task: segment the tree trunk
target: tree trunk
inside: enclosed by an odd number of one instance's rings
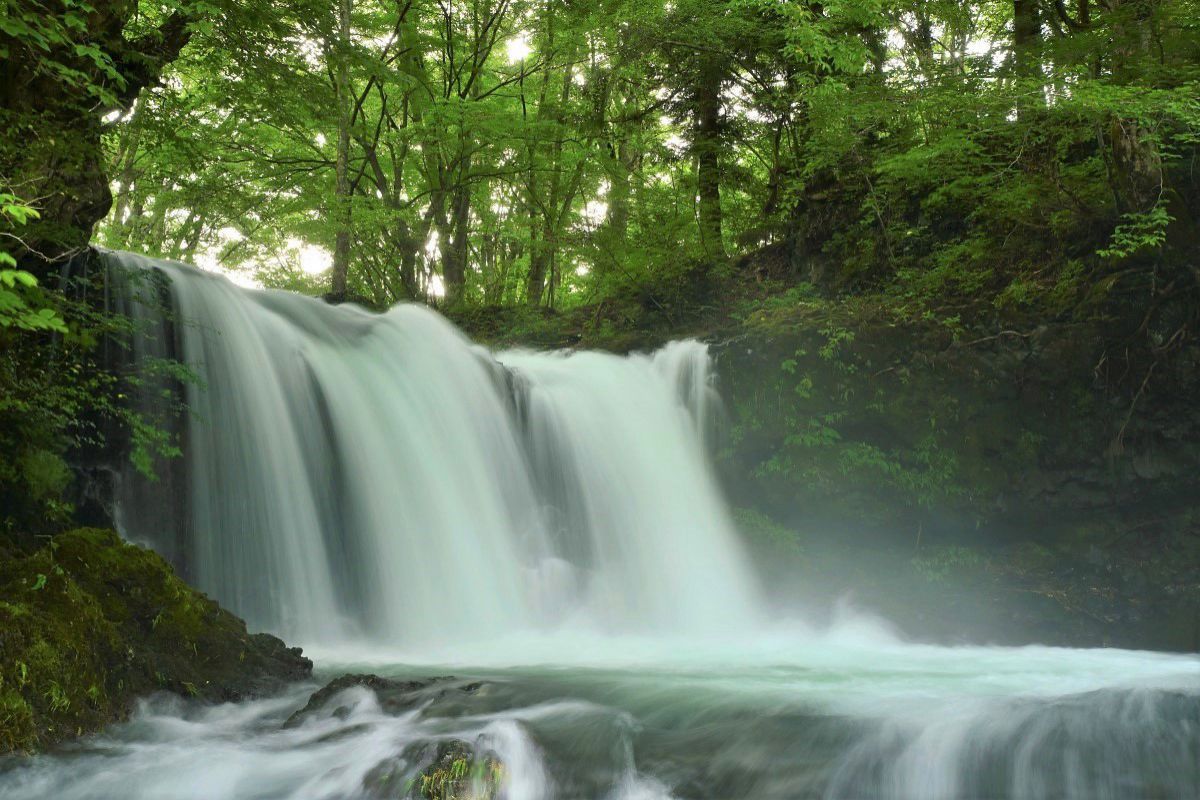
[[[349,53],[352,0],[339,0],[338,13],[337,40],[336,45],[329,48],[331,55],[336,59],[335,80],[335,93],[338,110],[338,132],[336,162],[335,212],[337,223],[332,269],[330,295],[332,299],[340,301],[346,298],[350,257],[352,213],[349,168],[351,129],[351,96],[349,72]]]
[[[1014,54],[1017,74],[1024,76],[1034,76],[1039,70],[1038,52],[1041,35],[1041,19],[1038,0],[1014,0],[1013,6],[1014,18]]]
[[[540,306],[544,289],[548,260],[545,242],[539,239],[536,213],[531,208],[530,215],[529,268],[526,291],[526,301],[528,305],[535,307]]]
[[[464,174],[452,194],[451,218],[447,227],[448,236],[443,247],[443,274],[446,290],[446,304],[453,308],[461,303],[465,295],[466,273],[469,250],[470,187]]]
[[[130,210],[130,204],[134,194],[134,186],[138,178],[136,166],[142,129],[143,104],[135,104],[131,117],[123,126],[120,137],[119,153],[116,162],[119,168],[116,181],[120,188],[115,200],[115,205],[112,220],[106,232],[106,240],[110,247],[128,248],[134,220]]]
[[[633,166],[633,147],[622,133],[620,140],[613,146],[607,175],[609,184],[607,196],[608,207],[605,222],[598,238],[601,250],[596,267],[612,269],[617,266],[616,261],[625,257],[628,245],[628,231],[632,192],[631,177]]]
[[[720,61],[715,56],[706,54],[702,58],[698,83],[696,88],[694,134],[693,146],[697,167],[698,222],[700,242],[706,262],[711,265],[726,259],[723,241],[720,187],[721,182],[719,154],[720,146],[720,93],[722,78]]]
[[[1150,132],[1135,120],[1113,116],[1108,128],[1110,171],[1118,212],[1122,214],[1146,213],[1156,205],[1162,192],[1164,178],[1161,157]],[[1113,28],[1115,41],[1114,54],[1114,76],[1121,82],[1133,82],[1146,61],[1152,57],[1152,22],[1156,4],[1151,0],[1114,0],[1112,10],[1117,16]]]
[[[102,117],[111,111],[130,108],[141,89],[157,81],[163,68],[175,58],[190,37],[191,12],[175,11],[154,30],[136,39],[126,39],[123,30],[139,6],[135,3],[101,3],[88,14],[86,30],[73,33],[79,38],[43,50],[0,30],[0,50],[7,54],[0,64],[0,174],[20,198],[35,201],[42,218],[19,230],[21,244],[13,254],[24,267],[44,276],[54,264],[89,244],[94,225],[109,212],[112,202],[102,143]],[[119,76],[117,80],[83,46],[106,53]],[[40,11],[49,20],[77,12],[73,6]],[[93,89],[110,91],[116,107],[97,104]],[[10,4],[9,14],[31,14],[30,4]],[[67,32],[76,30],[65,21],[57,20]],[[71,78],[61,78],[63,67],[71,72]]]

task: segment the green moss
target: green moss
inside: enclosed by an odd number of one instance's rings
[[[182,582],[163,559],[149,550],[124,543],[112,530],[82,529],[60,534],[31,555],[0,561],[0,750],[37,750],[51,743],[94,730],[127,714],[135,697],[159,689],[207,699],[231,699],[253,691],[276,675],[282,680],[304,678],[312,664],[271,636],[248,634],[243,622]]]
[[[420,774],[413,788],[415,796],[427,800],[491,800],[499,795],[504,779],[503,764],[494,758],[477,756],[469,746],[462,742],[453,741],[441,744],[432,764]]]
[[[46,547],[26,558],[7,561],[0,569],[0,595],[5,599],[0,606],[0,691],[4,691],[3,718],[0,722],[0,750],[28,749],[98,726],[113,713],[105,693],[91,699],[88,690],[105,682],[106,664],[119,656],[116,628],[107,620],[97,600],[81,588],[57,562],[52,547]]]
[[[972,577],[987,566],[987,557],[976,549],[958,546],[930,547],[914,557],[909,561],[917,573],[927,581],[933,583],[944,583],[952,576],[959,580]]]
[[[21,458],[21,471],[30,494],[34,499],[41,501],[60,496],[69,484],[72,476],[68,465],[57,455],[45,450],[31,450]]]

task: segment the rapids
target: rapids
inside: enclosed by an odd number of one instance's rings
[[[333,650],[313,653],[325,674],[366,670],[398,677],[456,674],[484,684],[471,695],[432,696],[412,712],[387,713],[369,689],[348,688],[332,707],[291,729],[282,725],[316,686],[299,686],[282,697],[234,705],[192,707],[175,698],[147,701],[132,721],[57,754],[28,760],[0,774],[0,795],[13,800],[107,798],[203,800],[277,798],[322,799],[403,797],[418,778],[420,745],[447,739],[466,740],[505,764],[505,797],[527,799],[664,800],[668,798],[865,798],[1130,800],[1134,798],[1194,798],[1200,783],[1200,694],[1197,661],[1186,657],[1132,651],[1049,648],[944,647],[906,643],[866,618],[852,617],[824,631],[785,627],[730,641],[583,635],[499,638],[464,648],[463,660],[432,652],[433,663],[412,653]]]
[[[181,479],[157,494],[127,475],[119,511],[125,533],[169,554],[193,582],[252,623],[305,646],[323,677],[363,670],[403,678],[451,674],[482,685],[470,694],[443,693],[403,713],[388,713],[367,688],[347,689],[339,704],[292,727],[282,725],[316,686],[298,686],[280,697],[207,708],[165,698],[147,699],[131,721],[51,754],[0,763],[0,796],[7,798],[339,798],[404,796],[417,778],[421,743],[459,738],[504,763],[504,796],[517,800],[544,798],[1071,798],[1075,800],[1200,797],[1200,659],[1187,655],[1045,647],[938,646],[907,641],[870,614],[846,612],[828,628],[813,628],[768,608],[720,493],[707,451],[717,409],[708,354],[701,342],[676,342],[649,356],[485,351],[431,310],[403,305],[381,315],[284,293],[246,290],[183,265],[109,253],[131,276],[164,275],[165,310],[123,283],[120,306],[143,324],[134,357],[175,356],[193,368]],[[185,521],[175,531],[155,526],[170,515]]]

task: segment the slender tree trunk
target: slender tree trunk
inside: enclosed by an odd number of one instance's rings
[[[526,304],[536,307],[541,304],[544,291],[548,260],[548,242],[544,232],[547,226],[538,224],[550,210],[548,204],[539,211],[539,195],[541,183],[538,172],[543,157],[535,139],[531,137],[527,150],[528,163],[527,194],[529,243],[529,270],[526,277]],[[537,107],[537,121],[542,122],[548,119],[553,119],[556,112],[551,97],[550,70],[544,69],[542,74]],[[545,52],[555,53],[555,34],[553,4],[546,8],[543,26],[545,33]],[[551,162],[552,170],[555,165]]]
[[[609,184],[607,198],[608,208],[604,226],[599,237],[602,250],[597,266],[603,268],[611,268],[615,266],[615,261],[624,257],[628,246],[628,232],[631,198],[632,147],[623,133],[620,140],[614,145],[607,176]]]
[[[145,196],[141,190],[135,196],[128,215],[128,219],[122,234],[121,246],[126,249],[135,250],[140,249],[142,239],[144,239],[146,225],[144,216],[145,212]]]
[[[720,91],[722,79],[721,64],[715,56],[705,55],[701,64],[696,93],[696,115],[694,125],[694,147],[697,166],[697,183],[699,238],[707,262],[712,265],[725,259],[722,225],[720,159]]]
[[[446,229],[447,238],[443,247],[443,275],[446,287],[446,302],[450,307],[461,303],[465,294],[466,272],[469,250],[470,187],[467,183],[468,177],[464,174],[452,193],[451,216]],[[464,169],[464,173],[469,172],[469,158],[468,163]]]
[[[140,249],[146,250],[152,255],[160,257],[164,255],[163,250],[166,234],[166,215],[169,202],[168,195],[160,195],[155,198],[151,211],[152,217],[149,225],[142,239]]]
[[[915,8],[916,26],[909,40],[914,51],[920,68],[928,76],[932,79],[936,74],[936,65],[933,52],[933,33],[931,20],[919,3]],[[1021,0],[1016,0],[1016,4],[1020,6]]]
[[[129,247],[134,218],[130,212],[130,205],[134,195],[134,187],[137,177],[136,165],[142,129],[143,103],[136,103],[131,117],[122,130],[117,161],[118,169],[116,180],[119,186],[111,218],[113,222],[109,229],[107,238],[110,245],[125,248]]]
[[[526,301],[529,306],[540,306],[545,286],[545,280],[548,261],[546,243],[539,237],[536,213],[531,209],[530,214],[529,270],[526,291]]]
[[[625,245],[628,234],[628,226],[630,211],[631,188],[630,183],[629,144],[623,140],[617,146],[617,162],[609,180],[609,190],[608,199],[609,205],[608,224],[610,236],[615,246],[621,247]]]
[[[1037,125],[1036,116],[1045,108],[1044,87],[1042,80],[1044,74],[1041,59],[1042,19],[1039,0],[1014,0],[1013,6],[1014,20],[1013,56],[1014,72],[1018,80],[1015,110],[1018,119],[1032,125]]]
[[[183,258],[185,248],[192,235],[193,230],[199,218],[199,214],[195,208],[190,208],[187,218],[172,237],[169,248],[164,246],[164,251],[170,259],[179,260]]]
[[[207,220],[204,214],[198,214],[195,219],[182,250],[181,255],[183,260],[190,263],[194,260],[198,247],[200,241],[204,233],[207,224]]]
[[[394,223],[395,227],[394,235],[396,239],[394,249],[399,259],[399,278],[402,290],[401,296],[405,299],[413,300],[418,297],[418,288],[416,280],[416,263],[419,251],[423,246],[423,242],[419,242],[408,224],[402,219],[397,218]]]
[[[350,43],[352,0],[339,0],[338,13],[337,44],[329,50],[336,60],[335,77],[335,93],[338,110],[338,132],[336,162],[335,212],[337,223],[332,269],[330,295],[334,300],[343,300],[346,296],[350,257],[352,213],[349,168],[351,129],[351,98],[348,53]]]

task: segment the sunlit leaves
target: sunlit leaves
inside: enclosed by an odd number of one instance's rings
[[[701,65],[720,65],[719,164],[726,245],[734,254],[797,240],[807,257],[830,263],[833,284],[882,289],[919,315],[948,297],[986,294],[989,306],[1012,308],[1061,301],[1060,265],[1144,255],[1151,227],[1119,220],[1107,133],[1115,118],[1136,123],[1139,138],[1169,170],[1200,143],[1200,105],[1196,71],[1185,59],[1189,2],[1163,4],[1157,30],[1169,70],[1151,53],[1115,73],[1120,31],[1101,8],[1086,29],[1042,30],[1037,75],[1017,74],[1012,66],[1012,3],[888,0],[811,3],[788,0],[593,0],[569,5],[526,0],[355,1],[352,41],[344,47],[356,99],[351,143],[353,243],[352,285],[380,305],[413,295],[437,303],[450,242],[466,237],[466,295],[471,302],[516,303],[527,297],[531,269],[546,268],[547,301],[561,306],[619,295],[665,299],[683,291],[699,253],[694,95]],[[314,287],[296,272],[295,241],[329,249],[334,239],[333,164],[337,125],[326,42],[333,28],[332,5],[309,2],[284,6],[260,0],[235,6],[217,2],[193,23],[193,41],[164,86],[143,97],[145,108],[122,123],[112,143],[119,215],[103,231],[108,243],[256,271],[272,285]],[[510,42],[521,42],[523,58],[510,58]]]
[[[1140,252],[1157,249],[1165,243],[1167,236],[1167,228],[1174,219],[1161,204],[1146,213],[1134,213],[1123,215],[1120,222],[1113,231],[1111,239],[1107,246],[1097,251],[1100,256],[1110,259],[1119,259],[1129,257]]]

